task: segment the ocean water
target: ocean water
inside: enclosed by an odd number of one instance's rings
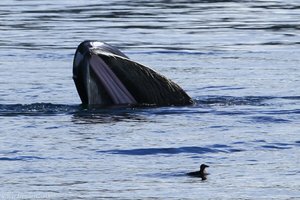
[[[254,1],[206,0],[201,1],[161,0],[126,1],[116,0],[105,1],[11,0],[1,0],[0,5],[0,194],[0,199],[220,199],[291,199],[300,199],[300,49],[300,2],[295,0],[258,0]],[[87,39],[103,41],[118,47],[132,59],[152,68],[176,82],[196,101],[195,105],[178,107],[111,107],[99,109],[88,109],[82,106],[72,79],[72,61],[77,45]],[[197,170],[202,163],[209,165],[207,181],[189,177],[185,173]]]

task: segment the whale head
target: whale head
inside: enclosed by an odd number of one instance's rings
[[[112,46],[102,42],[94,41],[83,41],[78,47],[75,53],[73,64],[73,78],[79,95],[83,104],[94,105],[134,105],[138,104],[147,105],[185,105],[193,103],[192,99],[186,94],[184,90],[175,83],[151,69],[132,60],[119,50]]]
[[[78,47],[75,53],[73,64],[73,78],[78,92],[80,97],[83,104],[94,105],[102,105],[125,104],[135,104],[136,102],[130,93],[127,91],[125,87],[119,79],[110,68],[102,59],[100,55],[104,55],[117,56],[125,58],[128,57],[117,49],[105,43],[96,41],[83,41]]]

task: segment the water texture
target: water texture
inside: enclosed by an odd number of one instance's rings
[[[0,5],[0,194],[0,199],[226,199],[300,199],[300,92],[300,68],[300,4],[297,0],[278,1],[274,0],[244,1],[207,0],[203,1],[160,0],[126,1],[117,0],[107,1],[97,1],[1,0]],[[118,47],[132,59],[152,68],[181,85],[195,101],[195,105],[178,107],[122,107],[88,108],[81,105],[72,78],[72,62],[75,49],[80,42],[87,39],[104,41]],[[187,177],[185,173],[197,170],[202,163],[209,165],[207,181]]]

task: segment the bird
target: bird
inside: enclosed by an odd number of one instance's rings
[[[209,167],[209,166],[205,164],[201,164],[200,166],[200,170],[198,171],[191,172],[187,173],[188,176],[202,178],[200,179],[205,180],[208,178],[206,177],[208,174],[205,169],[205,168]]]

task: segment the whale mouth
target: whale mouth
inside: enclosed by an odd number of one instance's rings
[[[135,99],[120,80],[110,68],[98,55],[93,54],[92,53],[89,62],[90,70],[90,73],[95,73],[95,77],[101,84],[110,98],[113,104],[136,104],[137,102]],[[92,87],[89,87],[89,93],[88,95],[90,100],[89,104],[98,104],[99,99],[98,101],[97,98],[94,103],[92,97],[98,96],[94,94],[97,91],[90,91],[96,89]]]
[[[81,100],[83,104],[92,105],[128,105],[137,104],[136,100],[115,73],[103,59],[101,55],[105,54],[123,57],[127,58],[123,53],[116,49],[104,43],[100,42],[88,41],[83,41],[78,47],[75,53],[73,64],[73,78],[78,92]]]
[[[189,105],[194,104],[192,100],[180,86],[150,68],[136,62],[132,60],[116,48],[105,43],[90,41],[83,41],[78,47],[75,53],[73,64],[73,77],[78,93],[83,104],[92,105],[145,105],[149,106],[156,105],[164,106],[183,105]]]

